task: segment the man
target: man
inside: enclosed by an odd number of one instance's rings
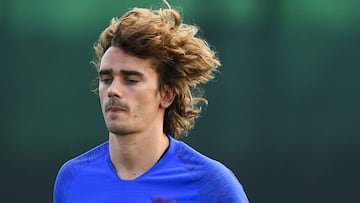
[[[239,182],[232,172],[219,162],[212,160],[197,152],[184,143],[175,139],[187,132],[194,125],[194,121],[201,111],[199,104],[207,101],[203,98],[193,96],[190,90],[212,79],[213,75],[220,63],[205,41],[197,37],[197,27],[182,23],[180,13],[170,8],[155,10],[134,8],[118,19],[114,18],[106,29],[101,34],[95,46],[97,57],[94,63],[98,71],[99,79],[98,91],[103,115],[109,134],[109,141],[65,163],[60,170],[56,180],[54,192],[54,202],[133,202],[137,203],[150,202],[159,203],[202,202],[206,203],[219,202],[249,202]]]

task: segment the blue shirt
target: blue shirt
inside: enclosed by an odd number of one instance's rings
[[[142,175],[133,180],[123,180],[118,176],[110,159],[109,150],[109,143],[107,142],[65,163],[61,168],[56,179],[54,191],[54,203],[89,203],[93,202],[150,203],[191,203],[195,202],[210,203],[220,202],[227,203],[244,203],[248,201],[242,187],[237,179],[231,171],[222,164],[203,155],[193,149],[183,142],[176,140],[169,135],[170,145],[167,151],[164,155],[155,165]]]

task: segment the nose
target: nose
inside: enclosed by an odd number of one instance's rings
[[[122,87],[121,82],[119,78],[114,77],[112,81],[107,90],[108,97],[120,97],[118,98],[122,97]]]

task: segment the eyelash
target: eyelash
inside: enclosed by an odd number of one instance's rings
[[[111,83],[112,82],[112,78],[103,78],[105,79],[100,79],[101,82],[107,84]]]
[[[127,84],[131,84],[129,85],[135,84],[139,82],[138,80],[132,79],[124,78],[124,82]],[[104,78],[99,80],[102,81],[100,82],[107,84],[111,84],[111,83],[113,79],[114,78]]]
[[[139,82],[139,81],[132,79],[124,79],[127,84],[135,84]]]

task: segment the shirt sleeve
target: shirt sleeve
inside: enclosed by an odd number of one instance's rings
[[[219,180],[221,189],[222,187],[222,191],[221,191],[217,201],[215,202],[234,203],[247,203],[249,202],[244,190],[242,186],[234,174],[228,169],[227,168],[227,173],[224,174],[223,179],[224,181]]]
[[[202,186],[199,190],[201,194],[200,195],[200,202],[217,203],[248,203],[249,201],[243,188],[236,176],[229,169],[222,165],[223,164],[218,163],[214,168],[214,166],[206,169],[206,175],[201,178]]]
[[[69,171],[69,163],[65,163],[60,169],[57,175],[54,186],[53,197],[53,202],[56,203],[63,203],[67,202],[66,189],[67,187],[68,189],[69,182],[71,178],[71,174]]]

